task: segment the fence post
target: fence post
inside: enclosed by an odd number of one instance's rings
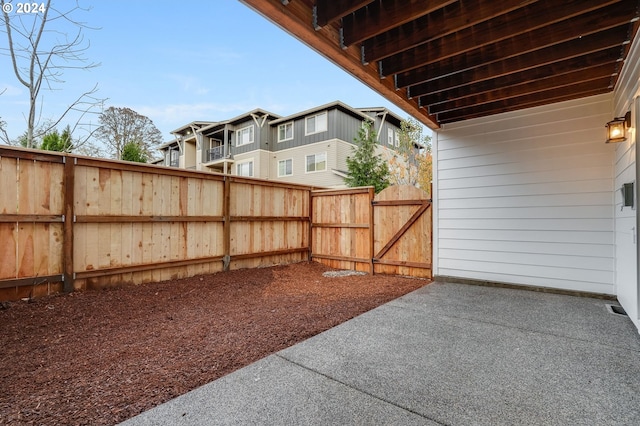
[[[313,257],[313,226],[312,228],[313,220],[313,189],[310,188],[308,191],[309,193],[309,204],[308,213],[309,217],[308,240],[309,247],[308,256],[308,261],[312,261]]]
[[[373,259],[375,255],[374,238],[374,207],[373,203],[375,196],[375,190],[372,186],[369,189],[369,241],[370,249],[369,258],[370,274],[374,276],[374,264]]]
[[[224,179],[223,202],[223,220],[224,218],[223,227],[223,270],[227,272],[230,268],[230,246],[231,248],[230,239],[230,230],[231,226],[230,219],[230,203],[231,181],[230,176],[225,175]]]
[[[63,292],[73,292],[75,279],[74,276],[74,207],[75,165],[77,158],[64,155],[64,173],[63,177],[64,183],[64,212],[63,235],[63,272],[64,276],[63,285]]]

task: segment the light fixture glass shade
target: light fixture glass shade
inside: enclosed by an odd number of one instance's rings
[[[625,118],[623,117],[621,118],[617,118],[607,123],[606,127],[607,129],[607,138],[606,143],[621,142],[626,140],[626,133]]]

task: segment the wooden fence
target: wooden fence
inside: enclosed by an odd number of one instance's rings
[[[312,242],[311,251],[313,259],[332,267],[377,273],[414,276],[428,278],[432,278],[432,230],[431,201],[427,193],[413,186],[392,186],[375,195],[372,188],[356,188],[344,190],[312,191]]]
[[[0,147],[0,300],[35,297],[56,292],[152,282],[242,268],[248,268],[313,259],[337,268],[379,273],[431,277],[431,210],[427,194],[413,187],[391,187],[375,196],[372,188],[316,191],[307,186],[155,166],[4,147]]]
[[[34,297],[64,290],[95,288],[131,283],[137,284],[234,269],[308,260],[310,252],[310,187],[198,172],[4,147],[0,147],[0,300]]]
[[[341,269],[349,269],[373,273],[373,239],[374,219],[372,203],[375,194],[372,187],[364,187],[341,190],[321,190],[312,192],[312,258],[331,267]]]

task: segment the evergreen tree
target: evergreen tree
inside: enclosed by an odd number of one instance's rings
[[[51,132],[47,134],[43,137],[42,143],[39,149],[51,151],[66,152],[70,152],[73,148],[72,140],[71,135],[71,131],[69,126],[67,126],[60,135],[56,128]]]
[[[371,123],[367,121],[363,123],[354,141],[358,147],[353,150],[353,156],[349,156],[346,160],[349,176],[344,180],[348,187],[373,186],[376,193],[381,191],[390,185],[389,180],[389,170],[387,164],[380,155],[376,155],[375,151],[377,143],[376,133],[372,128]]]
[[[134,141],[132,141],[125,144],[122,149],[122,160],[143,163],[147,163],[147,158],[144,152],[144,148],[138,143]]]

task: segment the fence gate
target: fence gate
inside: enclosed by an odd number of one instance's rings
[[[432,278],[431,262],[432,248],[432,216],[431,201],[428,194],[420,189],[413,186],[393,186],[387,188],[376,195],[372,202],[374,218],[373,234],[374,238],[374,254],[372,258],[374,273],[414,276]]]
[[[432,240],[432,218],[431,201],[428,194],[414,186],[391,186],[375,196],[371,187],[355,188],[342,190],[312,191],[312,223],[311,246],[312,258],[331,267],[394,275],[402,275],[431,278]]]

